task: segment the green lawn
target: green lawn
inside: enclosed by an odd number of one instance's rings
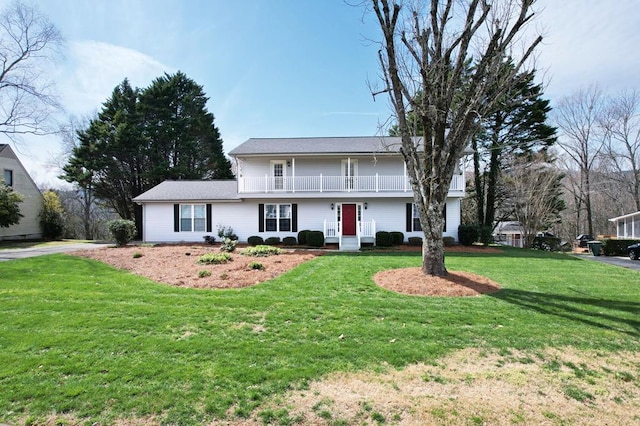
[[[608,351],[640,351],[640,273],[564,255],[510,249],[501,254],[448,254],[447,268],[486,275],[504,288],[497,294],[471,298],[433,298],[402,296],[376,287],[371,278],[376,271],[420,265],[420,256],[413,253],[338,254],[321,256],[276,279],[251,288],[213,291],[177,288],[143,279],[88,259],[56,255],[0,263],[0,422],[26,421],[36,423],[53,413],[68,413],[87,422],[108,423],[118,418],[159,416],[166,424],[197,424],[227,415],[246,417],[268,397],[292,389],[305,388],[309,382],[333,371],[376,370],[418,362],[431,362],[452,351],[467,347],[533,350],[549,346]]]

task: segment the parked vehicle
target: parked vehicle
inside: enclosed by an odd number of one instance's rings
[[[587,248],[588,246],[588,242],[593,240],[593,236],[585,234],[581,234],[576,237],[576,241],[577,241],[580,248]]]
[[[627,251],[630,259],[632,260],[636,260],[640,259],[640,243],[638,243],[628,246]]]

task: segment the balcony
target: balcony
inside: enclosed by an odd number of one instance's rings
[[[306,176],[284,177],[273,177],[265,175],[264,177],[239,177],[238,182],[238,189],[239,193],[327,193],[362,192],[366,193],[379,192],[411,192],[411,186],[407,176],[381,176],[377,175],[371,176],[354,176],[350,177],[340,176]],[[449,190],[462,192],[465,188],[464,175],[454,175]]]

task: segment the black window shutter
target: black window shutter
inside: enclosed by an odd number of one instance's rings
[[[443,215],[444,224],[443,228],[443,232],[446,232],[447,228],[447,205],[446,203],[444,204]]]
[[[174,232],[179,232],[180,230],[180,209],[179,204],[174,204]]]
[[[411,203],[406,203],[406,232],[411,232],[413,231],[412,227],[413,221],[413,204]]]
[[[258,217],[259,224],[258,225],[259,232],[264,232],[264,204],[259,204],[258,207],[259,208]]]
[[[212,232],[212,205],[210,204],[206,204],[206,232]]]
[[[297,221],[297,204],[292,204],[292,217],[291,232],[297,232],[297,226],[298,228]]]

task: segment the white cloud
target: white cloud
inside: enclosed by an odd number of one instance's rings
[[[173,72],[173,70],[150,57],[135,50],[102,42],[92,41],[76,41],[71,43],[67,66],[58,79],[58,88],[62,98],[62,102],[68,113],[76,115],[85,115],[99,109],[102,104],[111,94],[114,88],[127,77],[133,87],[147,87],[153,79],[160,76],[165,72]]]

